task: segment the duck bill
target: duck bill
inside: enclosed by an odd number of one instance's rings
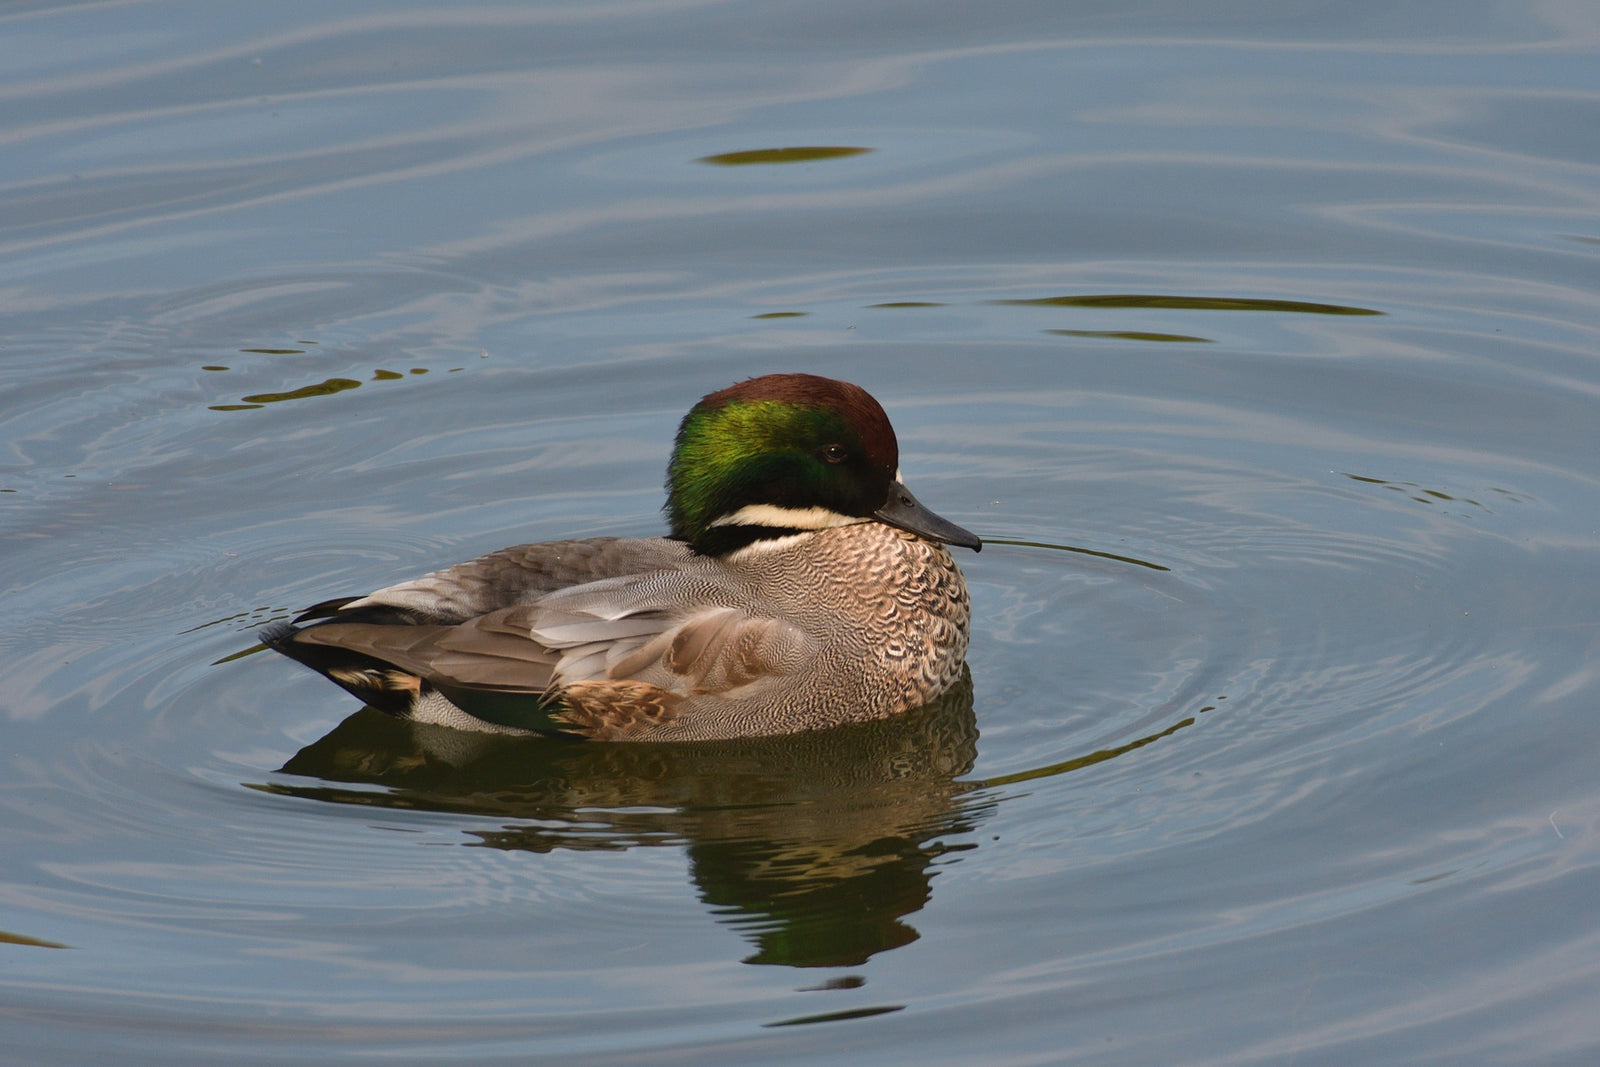
[[[981,550],[982,541],[971,532],[941,517],[922,505],[902,483],[897,481],[891,485],[888,501],[874,514],[878,520],[936,542],[969,548],[976,552]]]

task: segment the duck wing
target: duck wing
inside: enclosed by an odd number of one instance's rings
[[[547,691],[559,656],[531,639],[528,629],[514,617],[522,608],[505,608],[456,624],[429,623],[409,624],[381,620],[345,622],[337,618],[301,629],[292,635],[292,644],[338,650],[438,686],[479,688],[538,695]]]
[[[815,636],[756,601],[692,555],[671,553],[668,568],[586,582],[455,622],[418,622],[418,615],[444,616],[437,580],[457,568],[345,603],[331,617],[293,633],[292,645],[335,651],[361,664],[380,664],[378,676],[368,668],[359,681],[418,692],[431,685],[464,711],[503,725],[523,725],[536,705],[542,722],[553,712],[562,724],[590,736],[627,737],[684,713],[686,701],[748,698],[812,663],[819,643]],[[383,667],[405,677],[382,678]],[[344,685],[337,673],[318,667]]]
[[[592,538],[518,545],[372,592],[365,596],[333,599],[310,607],[293,621],[300,623],[332,618],[393,623],[462,623],[507,607],[529,603],[555,591],[599,580],[647,573],[672,567],[693,556],[687,545],[664,538]]]

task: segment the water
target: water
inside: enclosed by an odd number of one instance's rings
[[[1224,11],[1142,1],[1113,4],[646,4],[201,6],[167,3],[11,6],[0,18],[0,573],[8,609],[0,633],[0,1034],[22,1062],[384,1060],[1107,1062],[1589,1061],[1600,1044],[1599,786],[1600,504],[1600,140],[1600,8],[1585,3],[1231,5]],[[299,608],[527,539],[659,531],[660,477],[675,420],[701,393],[773,369],[858,380],[883,400],[900,433],[906,478],[928,505],[990,539],[965,565],[976,604],[969,690],[902,722],[748,745],[629,748],[481,740],[391,723],[254,643],[254,630]]]

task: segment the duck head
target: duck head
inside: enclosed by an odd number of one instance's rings
[[[897,440],[886,414],[873,396],[854,384],[808,374],[774,374],[751,379],[705,396],[681,422],[667,474],[668,512],[673,537],[688,543],[702,554],[723,555],[759,540],[872,521],[884,522],[932,541],[980,550],[980,538],[922,506],[900,479]]]

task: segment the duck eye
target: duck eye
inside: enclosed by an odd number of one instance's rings
[[[848,458],[848,454],[845,448],[841,444],[834,443],[826,446],[822,451],[822,455],[825,460],[832,464],[842,463]]]

